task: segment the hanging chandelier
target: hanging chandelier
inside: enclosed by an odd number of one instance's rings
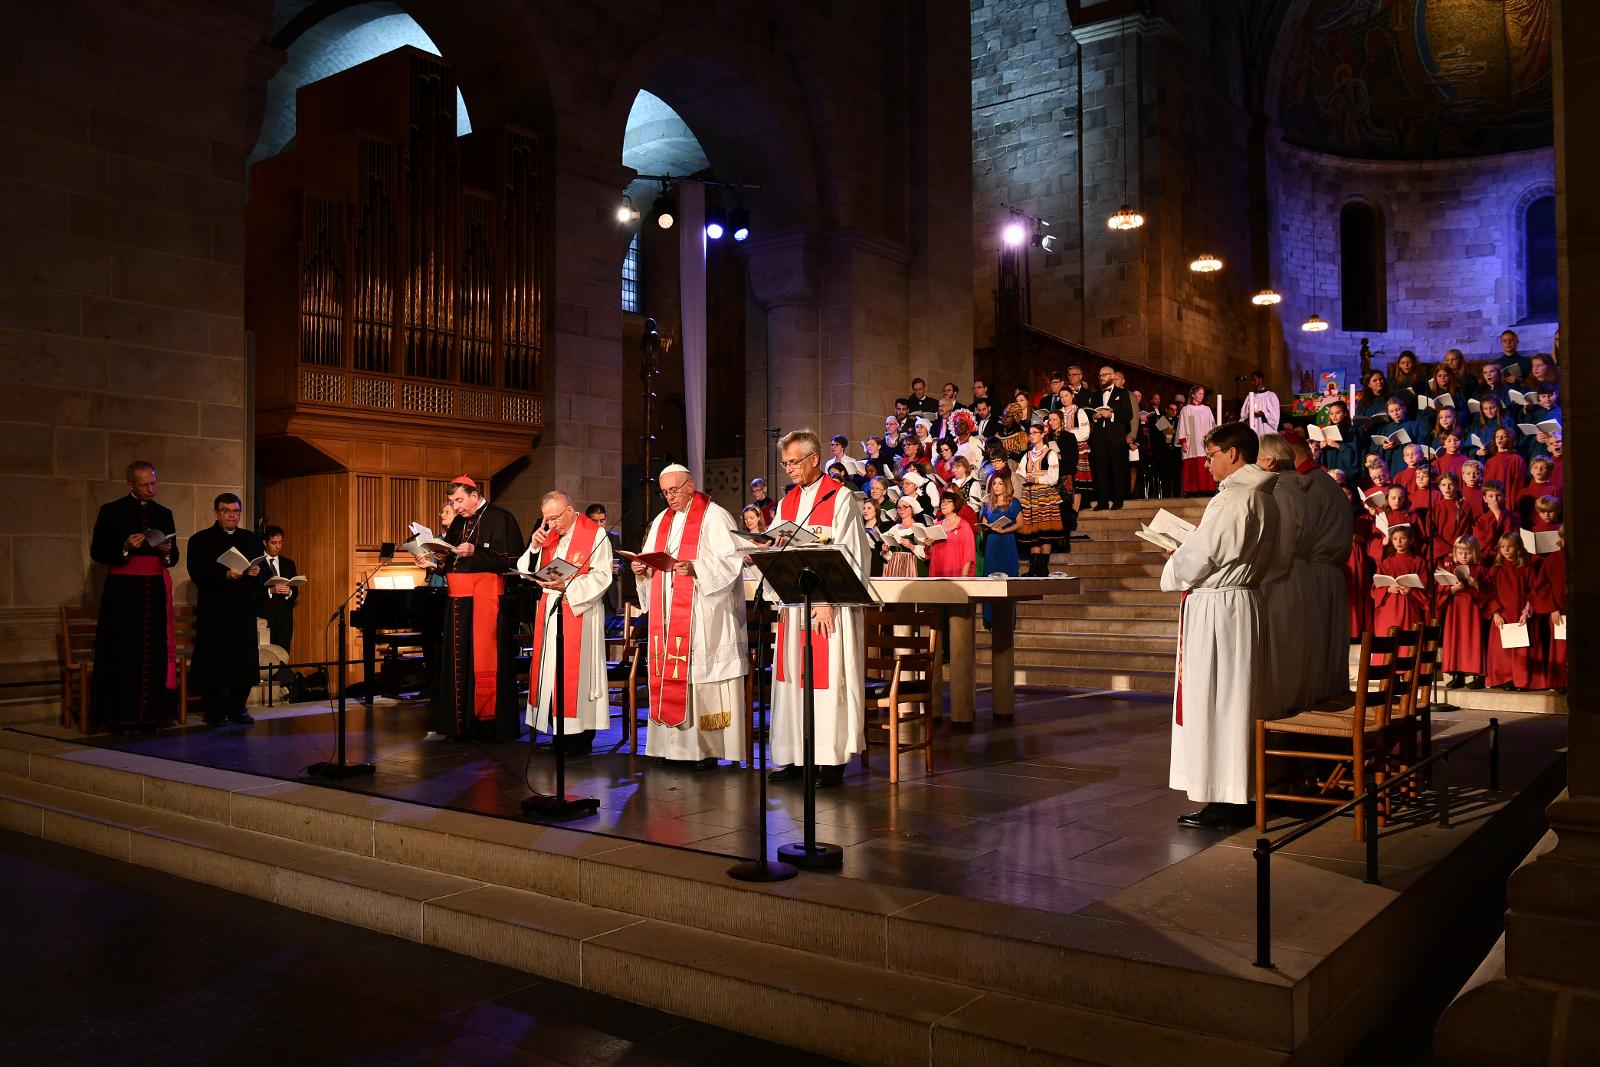
[[[1210,273],[1222,269],[1223,264],[1221,260],[1211,253],[1203,253],[1189,264],[1191,271],[1202,273]]]
[[[1318,314],[1314,313],[1302,323],[1301,329],[1306,332],[1321,332],[1327,330],[1329,326],[1328,322],[1324,320]]]
[[[1144,223],[1144,217],[1129,206],[1125,204],[1108,219],[1108,229],[1125,231],[1141,227]]]
[[[1252,297],[1252,303],[1258,306],[1272,306],[1280,303],[1282,299],[1281,294],[1270,288],[1266,288],[1261,290]]]

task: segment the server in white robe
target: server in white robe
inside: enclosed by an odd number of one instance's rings
[[[643,544],[645,554],[664,552],[676,562],[667,570],[633,562],[641,610],[650,615],[650,672],[651,716],[647,729],[646,754],[671,761],[693,762],[701,769],[714,769],[720,760],[743,760],[746,741],[744,680],[749,662],[741,573],[743,552],[731,534],[736,522],[728,511],[697,491],[688,468],[673,463],[662,470],[657,483],[669,506],[653,520]]]
[[[1353,536],[1354,513],[1342,489],[1313,456],[1305,439],[1297,435],[1288,439],[1295,458],[1297,471],[1306,476],[1307,506],[1304,532],[1309,538],[1307,549],[1311,581],[1308,591],[1326,625],[1319,671],[1315,654],[1309,657],[1308,681],[1314,677],[1317,683],[1315,701],[1344,696],[1350,688],[1347,587],[1344,569]]]
[[[1277,549],[1278,517],[1273,491],[1277,477],[1254,466],[1259,438],[1240,421],[1216,427],[1204,440],[1206,459],[1220,486],[1197,527],[1167,561],[1161,579],[1162,590],[1183,592],[1172,735],[1169,784],[1205,806],[1179,818],[1180,824],[1207,829],[1249,824],[1253,721],[1267,716],[1272,705],[1264,601],[1259,587],[1272,568]]]
[[[525,721],[537,731],[554,734],[550,708],[556,689],[557,644],[553,624],[558,595],[560,602],[563,654],[563,748],[569,755],[589,752],[594,731],[608,727],[610,714],[605,655],[604,598],[613,581],[611,542],[603,527],[577,512],[567,493],[557,490],[546,493],[541,502],[541,518],[516,569],[534,575],[560,558],[578,569],[568,579],[544,581],[533,629],[533,673]]]
[[[809,641],[813,649],[816,783],[823,788],[841,783],[844,763],[865,748],[865,648],[863,608],[815,604],[809,627],[800,607],[786,608],[780,616],[773,675],[772,759],[787,766],[769,776],[776,781],[798,780],[802,777],[804,684],[802,672],[804,642]],[[856,495],[823,475],[819,459],[820,444],[815,432],[804,430],[787,434],[780,443],[783,466],[795,485],[780,503],[777,521],[794,521],[843,551],[863,584],[869,579],[870,548]]]
[[[1242,401],[1240,419],[1260,436],[1277,433],[1280,425],[1281,401],[1276,393],[1265,388],[1263,373],[1258,370],[1250,376],[1250,390]]]
[[[1261,435],[1257,466],[1278,476],[1273,493],[1279,516],[1278,543],[1275,561],[1262,587],[1267,609],[1271,675],[1275,692],[1271,714],[1278,717],[1292,710],[1304,709],[1319,700],[1320,672],[1306,669],[1309,662],[1320,666],[1327,636],[1323,617],[1311,591],[1309,551],[1310,539],[1305,530],[1307,478],[1296,470],[1290,445],[1277,434]]]

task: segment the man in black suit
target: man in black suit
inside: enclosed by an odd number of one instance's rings
[[[911,394],[905,399],[908,411],[913,416],[920,414],[932,417],[937,413],[937,400],[926,393],[926,384],[923,378],[917,377],[911,381]]]
[[[260,568],[256,615],[267,621],[271,643],[283,649],[286,653],[290,651],[294,624],[294,610],[298,600],[299,584],[283,584],[272,579],[293,579],[298,573],[295,562],[282,554],[286,535],[281,527],[270,524],[264,528],[263,542],[266,558]]]
[[[986,441],[997,433],[1000,420],[994,416],[989,398],[983,397],[974,401],[974,435],[980,439],[980,444],[986,446]]]
[[[1115,384],[1113,367],[1104,366],[1099,369],[1099,389],[1087,389],[1090,420],[1090,461],[1096,499],[1093,510],[1121,509],[1129,487],[1129,450],[1133,443],[1135,417],[1131,397],[1126,389]]]
[[[1041,400],[1039,407],[1047,412],[1060,410],[1062,405],[1059,393],[1066,382],[1060,371],[1052,371],[1048,376],[1049,388]]]

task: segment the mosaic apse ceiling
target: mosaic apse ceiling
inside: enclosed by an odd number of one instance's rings
[[[1310,0],[1296,26],[1290,28],[1278,116],[1288,142],[1337,155],[1378,159],[1432,159],[1471,156],[1549,146],[1552,142],[1551,53],[1551,0]]]

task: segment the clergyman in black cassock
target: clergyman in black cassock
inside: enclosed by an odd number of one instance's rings
[[[280,527],[270,525],[265,528],[263,540],[269,558],[262,563],[258,581],[256,613],[268,623],[270,642],[290,653],[294,624],[294,610],[298,600],[299,586],[292,584],[285,587],[272,585],[271,580],[276,577],[291,579],[299,574],[294,560],[282,554],[285,535]]]
[[[244,708],[250,690],[260,679],[256,608],[259,567],[232,571],[215,561],[232,546],[251,561],[264,554],[263,542],[254,532],[238,527],[243,509],[238,496],[223,493],[213,502],[217,521],[210,527],[191,536],[188,547],[188,571],[197,591],[195,644],[191,683],[201,691],[206,722],[217,725],[225,721],[247,725],[254,721]]]
[[[516,596],[506,594],[503,572],[513,569],[525,545],[517,519],[506,509],[485,501],[476,483],[464,475],[451,483],[450,498],[459,514],[441,537],[456,548],[441,566],[448,583],[441,684],[434,706],[433,733],[457,739],[513,740],[522,733],[521,702],[516,690],[515,654]]]
[[[100,603],[94,651],[93,693],[89,708],[90,722],[116,730],[153,727],[176,716],[177,673],[170,570],[179,560],[174,517],[169,509],[156,502],[157,474],[154,465],[138,460],[127,467],[129,493],[100,507],[89,548],[92,560],[108,568]],[[168,537],[159,547],[148,544],[146,534],[153,529]]]

